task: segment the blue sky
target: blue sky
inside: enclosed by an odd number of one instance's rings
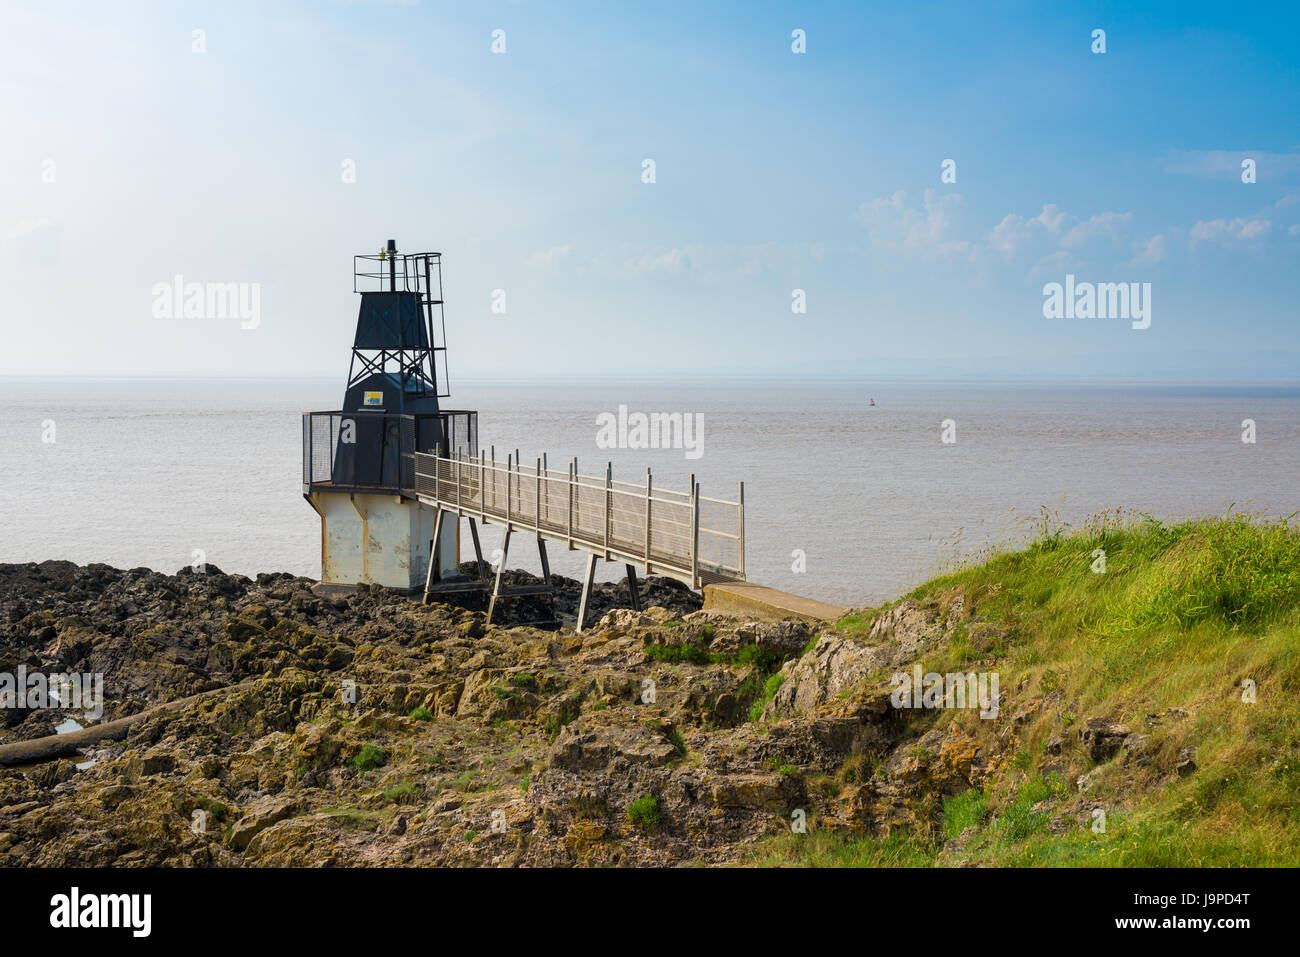
[[[0,18],[0,274],[0,374],[344,374],[355,313],[350,258],[395,237],[402,248],[444,252],[451,373],[455,376],[711,375],[997,375],[1269,380],[1300,378],[1300,18],[1293,5],[1156,4],[522,3],[6,3]],[[1044,318],[1042,287],[1071,273],[1081,281],[1151,283],[1152,324]],[[258,283],[261,310],[255,329],[229,319],[160,320],[151,313],[152,288],[180,274],[188,281]],[[1256,160],[1257,183],[1241,182],[1242,159]],[[805,290],[807,313],[791,313],[792,290]],[[1106,53],[1092,53],[1092,30],[1106,30]],[[940,182],[943,160],[956,161],[956,183]],[[806,54],[791,52],[794,29],[806,31]],[[505,30],[505,53],[492,53],[493,30]],[[655,183],[642,183],[643,160],[655,160]],[[505,314],[490,310],[496,289],[505,290]]]

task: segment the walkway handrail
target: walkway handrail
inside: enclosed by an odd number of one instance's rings
[[[597,554],[605,560],[638,564],[649,574],[664,574],[699,588],[703,580],[742,579],[744,574],[743,482],[738,502],[701,497],[693,478],[690,492],[655,488],[648,469],[644,485],[614,481],[610,468],[603,477],[579,474],[575,461],[563,472],[547,468],[544,458],[526,467],[512,454],[504,464],[481,457],[415,454],[415,490],[420,499],[448,511],[544,537]]]

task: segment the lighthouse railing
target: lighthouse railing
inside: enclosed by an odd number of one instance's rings
[[[477,453],[477,412],[446,409],[437,413],[413,415],[376,410],[308,412],[303,417],[303,491],[354,490],[393,492],[413,494],[416,486],[415,455],[420,452],[450,451],[454,453]]]

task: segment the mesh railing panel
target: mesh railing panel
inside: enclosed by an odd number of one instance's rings
[[[471,411],[448,411],[421,416],[369,411],[317,412],[304,414],[304,486],[352,488],[372,488],[385,491],[425,491],[416,472],[414,455],[418,452],[432,452],[449,444],[454,453],[469,455],[477,452],[477,414]]]
[[[699,543],[697,557],[699,565],[720,573],[735,573],[739,576],[743,574],[740,508],[739,504],[707,499],[699,499]]]
[[[304,484],[331,483],[333,478],[333,468],[342,417],[341,413],[310,413],[304,416]]]
[[[445,438],[442,453],[452,458],[477,455],[478,449],[477,422],[477,413],[470,411],[443,411],[438,416],[442,421]],[[417,449],[421,452],[431,451],[427,449]]]
[[[695,580],[699,570],[721,577],[743,578],[743,516],[740,504],[695,497],[684,493],[546,469],[490,462],[480,458],[453,458],[422,454],[415,457],[415,486],[419,494],[463,511],[570,539],[576,544],[616,560],[629,560]],[[698,509],[698,548],[695,541]]]

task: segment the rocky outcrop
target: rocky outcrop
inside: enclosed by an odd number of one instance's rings
[[[1080,729],[1080,739],[1088,755],[1094,762],[1102,763],[1111,759],[1118,753],[1131,733],[1131,729],[1120,722],[1098,717],[1086,719],[1084,727]]]
[[[1193,773],[1194,750],[1173,755],[1161,729],[1179,724],[1171,708],[1136,736],[1118,722],[1088,720],[1079,735],[1065,731],[1078,704],[1005,686],[1002,715],[985,723],[943,711],[895,709],[887,676],[929,656],[957,630],[998,640],[988,626],[972,621],[960,596],[854,616],[844,627],[738,619],[699,610],[697,597],[654,579],[643,584],[644,611],[604,606],[596,626],[582,633],[519,623],[487,626],[480,611],[368,589],[327,600],[311,593],[311,581],[284,576],[175,575],[50,563],[0,568],[0,665],[102,672],[105,722],[136,715],[121,741],[101,742],[67,760],[0,770],[0,864],[20,866],[674,865],[741,861],[755,843],[804,821],[852,836],[936,828],[945,798],[1020,776],[1028,743],[1049,720],[1042,774],[1077,779],[1076,795],[1100,787],[1081,762],[1131,754],[1099,770]],[[35,711],[8,715],[0,745],[46,735],[61,716]],[[516,623],[546,617],[526,607],[514,609]]]
[[[256,800],[245,809],[241,817],[233,825],[228,841],[229,845],[236,850],[244,850],[253,838],[275,824],[292,816],[300,809],[301,805],[297,798],[268,796]]]
[[[886,677],[885,672],[917,659],[944,634],[941,618],[932,610],[921,609],[915,602],[906,601],[875,616],[866,638],[829,634],[820,635],[812,652],[788,663],[781,688],[768,706],[767,716],[805,714],[817,706],[828,702],[872,676]]]

